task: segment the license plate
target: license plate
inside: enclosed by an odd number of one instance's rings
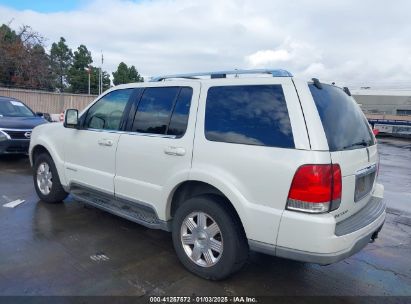
[[[358,179],[357,182],[357,187],[356,192],[361,193],[363,193],[366,189],[366,184],[364,176],[363,178]]]
[[[360,200],[370,193],[373,187],[376,173],[376,167],[377,166],[373,165],[368,167],[357,172],[356,177],[355,194],[354,201],[356,202]]]

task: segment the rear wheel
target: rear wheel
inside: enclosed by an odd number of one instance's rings
[[[57,170],[51,156],[45,153],[41,153],[34,161],[33,177],[35,189],[39,198],[43,201],[47,203],[60,203],[67,197],[68,193],[64,191],[59,178]]]
[[[244,233],[241,224],[230,209],[227,206],[225,201],[217,196],[199,196],[190,199],[183,203],[177,210],[173,222],[173,242],[177,255],[184,266],[193,273],[207,279],[217,280],[225,278],[242,267],[246,260],[248,255],[248,247]]]

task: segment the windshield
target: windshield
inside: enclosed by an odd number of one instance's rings
[[[16,100],[0,100],[0,117],[33,117],[34,113],[27,107],[21,102]]]
[[[359,106],[352,97],[348,96],[341,88],[335,86],[322,84],[322,89],[318,89],[314,84],[308,84],[313,97],[325,131],[330,151],[337,151],[357,149],[366,147],[375,144],[373,135],[366,119]]]

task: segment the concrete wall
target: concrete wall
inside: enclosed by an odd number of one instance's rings
[[[80,110],[84,109],[87,105],[97,97],[95,95],[59,93],[48,92],[28,90],[16,89],[0,88],[0,96],[12,97],[22,101],[26,104],[32,109],[36,112],[53,113],[60,113],[69,108],[75,108]]]

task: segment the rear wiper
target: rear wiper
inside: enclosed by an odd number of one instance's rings
[[[351,144],[342,148],[344,150],[349,149],[347,148],[351,148],[355,146],[360,146],[367,147],[368,145],[368,143],[364,140],[362,140],[362,141],[354,143]]]

